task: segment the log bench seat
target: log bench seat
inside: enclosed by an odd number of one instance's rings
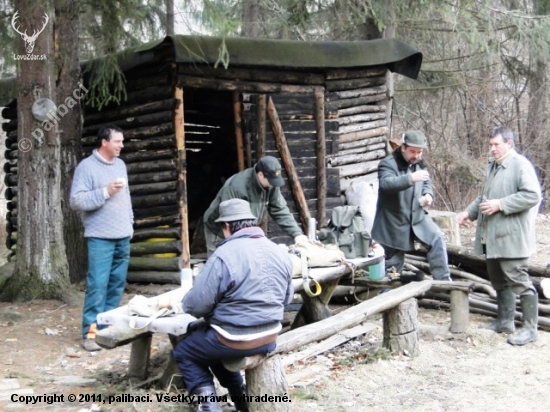
[[[293,329],[279,336],[275,351],[265,356],[256,356],[225,362],[226,368],[233,370],[245,370],[248,396],[258,399],[265,395],[280,399],[288,390],[284,368],[280,355],[293,351],[305,345],[328,338],[344,330],[358,325],[374,315],[383,313],[384,327],[384,346],[394,352],[408,353],[413,356],[418,353],[417,306],[415,297],[422,294],[432,288],[436,289],[451,290],[451,294],[457,293],[455,300],[462,317],[458,329],[467,327],[468,305],[468,291],[472,288],[468,282],[441,282],[426,280],[391,288],[386,292],[347,309],[335,315]],[[132,347],[128,376],[146,379],[152,333],[167,333],[173,345],[177,345],[178,337],[186,332],[188,324],[196,319],[188,314],[183,314],[157,319],[143,330],[134,330],[127,327],[129,315],[123,315],[128,308],[126,306],[98,315],[98,322],[110,323],[116,326],[98,331],[96,340],[99,345],[108,349],[131,343]],[[311,269],[311,276],[323,285],[330,284],[350,274],[349,268],[339,267]],[[250,412],[267,411],[287,411],[291,409],[290,404],[276,400],[272,402],[251,403]],[[297,292],[303,291],[300,279],[294,279],[293,283]],[[173,361],[164,375],[178,373]],[[357,263],[358,267],[376,263],[367,259]],[[180,288],[163,295],[177,296],[182,293]],[[451,332],[454,327],[451,321]]]

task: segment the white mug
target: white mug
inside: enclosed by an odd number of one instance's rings
[[[127,179],[122,177],[120,177],[115,180],[117,183],[122,184],[123,187],[125,187],[127,183]]]

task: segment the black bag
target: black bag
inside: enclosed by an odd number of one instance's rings
[[[324,244],[336,244],[344,253],[347,258],[366,257],[371,253],[372,240],[370,232],[366,228],[359,207],[355,206],[338,206],[333,209],[331,217],[327,227],[319,230],[319,240]]]

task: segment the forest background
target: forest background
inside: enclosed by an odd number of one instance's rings
[[[28,90],[38,84],[41,95],[62,96],[75,89],[82,75],[77,62],[111,53],[174,33],[304,40],[352,40],[396,37],[420,50],[424,58],[419,78],[415,81],[394,75],[394,97],[391,136],[396,141],[406,129],[421,129],[429,138],[428,160],[437,198],[436,209],[458,211],[465,207],[478,193],[488,159],[488,130],[497,125],[507,125],[515,131],[518,149],[532,161],[538,171],[545,200],[549,194],[548,65],[550,58],[550,0],[179,0],[81,0],[0,0],[0,79],[18,74],[20,108],[32,101]],[[66,205],[71,172],[80,159],[79,134],[81,127],[81,111],[73,110],[45,137],[49,144],[34,150],[25,167],[20,166],[19,179],[32,179],[34,190],[44,190],[47,195],[41,204],[22,191],[19,195],[20,223],[14,274],[4,288],[1,298],[11,300],[35,297],[68,299],[67,288],[84,276],[82,253],[83,244],[79,219]],[[124,99],[124,80],[113,59],[106,57],[96,69],[91,90],[86,96],[89,104],[100,106],[114,99]],[[53,22],[37,40],[34,52],[56,56],[46,62],[16,61],[13,56],[24,53],[22,41],[12,26],[16,10],[24,27],[42,27],[45,13]],[[19,113],[20,130],[30,135],[34,123],[28,111]],[[48,209],[48,204],[61,204],[61,211]],[[544,200],[540,209],[549,208]],[[63,129],[77,132],[61,134]],[[107,92],[114,85],[115,94]],[[47,174],[41,166],[48,164]],[[64,242],[52,242],[53,237]]]

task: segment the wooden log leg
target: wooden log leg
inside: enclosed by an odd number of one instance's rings
[[[256,367],[246,370],[246,380],[249,412],[287,412],[291,410],[290,397],[288,391],[288,385],[283,364],[280,355],[277,354],[266,359]],[[268,396],[282,397],[288,401],[275,401],[269,402]]]
[[[338,284],[339,279],[334,279],[322,285],[322,291],[319,296],[313,297],[308,296],[305,292],[300,292],[303,300],[303,304],[295,318],[291,328],[292,329],[330,317],[331,315],[330,311],[327,306]]]
[[[135,340],[132,342],[129,366],[128,376],[143,380],[147,379],[148,371],[148,365],[150,357],[152,335],[148,334]]]
[[[169,360],[167,365],[160,379],[160,384],[162,388],[166,388],[170,392],[170,386],[174,386],[182,390],[182,391],[186,389],[185,384],[182,378],[178,367],[171,351],[169,355]],[[173,348],[175,348],[181,339],[182,338],[174,335],[168,335]]]
[[[469,325],[469,304],[468,293],[460,290],[452,290],[450,293],[451,315],[451,322],[450,331],[453,333],[461,333],[465,332]]]
[[[406,354],[411,357],[419,355],[418,326],[418,310],[416,298],[411,298],[384,312],[383,317],[383,346],[388,349],[394,354]]]

